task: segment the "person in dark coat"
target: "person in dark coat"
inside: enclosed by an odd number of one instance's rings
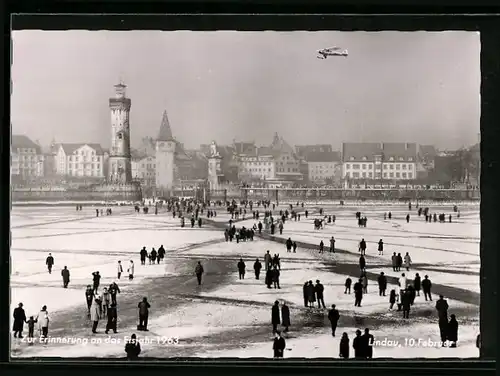
[[[403,318],[408,319],[409,319],[409,314],[411,306],[411,296],[407,289],[401,296],[402,309],[403,313]]]
[[[363,289],[362,280],[360,279],[359,281],[355,283],[353,289],[354,289],[355,299],[355,306],[360,307],[361,307],[361,303],[363,295]]]
[[[272,288],[271,287],[273,277],[273,273],[271,269],[267,269],[265,279],[265,284],[266,284],[268,289]]]
[[[309,307],[313,307],[316,300],[315,295],[315,289],[313,284],[312,281],[309,281],[307,287],[307,295],[308,299]]]
[[[391,257],[393,271],[397,271],[397,256],[395,251]]]
[[[140,257],[141,265],[145,265],[147,254],[148,256],[148,253],[145,246],[141,249],[140,253]]]
[[[274,358],[283,358],[284,354],[284,349],[286,348],[286,344],[285,340],[282,336],[281,338],[281,334],[278,330],[277,332],[276,330],[275,337],[273,344]]]
[[[164,245],[161,245],[158,250],[158,255],[157,260],[158,264],[164,259],[166,252],[163,246]]]
[[[390,305],[389,309],[391,309],[391,311],[393,307],[396,302],[396,293],[395,289],[392,289],[390,292],[389,301]]]
[[[443,345],[444,345],[447,339],[448,325],[448,309],[449,307],[447,302],[443,297],[441,294],[436,304],[436,309],[438,313],[438,322],[440,331],[441,341]]]
[[[97,294],[100,283],[101,276],[98,271],[92,273],[93,277],[93,290],[95,294]]]
[[[419,275],[419,273],[416,273],[413,283],[414,291],[415,289],[416,296],[420,296],[419,291],[420,293],[421,287],[421,278]]]
[[[332,334],[333,337],[335,337],[335,334],[338,322],[340,317],[339,312],[336,308],[336,306],[337,305],[333,304],[331,309],[328,314],[328,318],[331,324]]]
[[[204,273],[204,269],[199,260],[198,263],[195,268],[195,274],[197,278],[198,284],[199,285],[201,285],[203,273]]]
[[[293,253],[296,253],[297,245],[298,244],[294,241],[292,245],[293,251]]]
[[[407,288],[407,292],[409,295],[410,301],[410,305],[413,305],[416,295],[414,287],[411,285],[410,284]]]
[[[457,347],[458,335],[458,323],[454,314],[450,314],[450,320],[448,324],[448,331],[447,340],[451,342],[450,346],[451,348],[455,348]]]
[[[430,280],[426,274],[424,277],[424,279],[421,284],[422,284],[422,289],[424,294],[425,300],[426,302],[428,297],[431,302],[432,300],[431,290],[432,284]]]
[[[49,274],[51,274],[52,268],[54,264],[54,259],[50,252],[48,256],[46,259],[46,263],[48,270]]]
[[[280,289],[279,279],[280,275],[280,272],[276,266],[274,266],[274,267],[271,271],[271,275],[274,288]]]
[[[116,282],[114,282],[109,286],[108,291],[109,292],[111,299],[111,303],[116,305],[117,303],[116,297],[119,292],[120,294],[120,290]]]
[[[308,294],[308,281],[306,281],[303,286],[303,292],[304,306],[307,307],[308,307],[309,303]]]
[[[362,254],[359,259],[359,266],[361,271],[363,272],[365,269],[366,265],[366,261],[364,256]]]
[[[344,294],[349,294],[351,293],[351,289],[352,279],[348,277],[345,282],[345,290]]]
[[[359,329],[355,331],[356,335],[356,336],[353,340],[353,346],[355,359],[361,359],[366,357],[363,351],[364,350],[362,344],[361,332]]]
[[[366,253],[366,242],[363,237],[363,239],[360,241],[359,246],[359,252],[362,254],[360,255],[365,255]]]
[[[18,338],[23,338],[22,334],[24,325],[27,319],[23,308],[23,304],[19,303],[18,307],[14,309],[13,314],[13,328],[14,336],[15,338],[20,337]]]
[[[319,280],[316,280],[315,290],[316,296],[316,298],[318,302],[318,308],[322,308],[321,307],[322,304],[323,308],[326,308],[324,301],[324,287],[320,282]]]
[[[275,302],[272,308],[272,321],[273,333],[274,335],[277,331],[277,328],[279,324],[281,324],[280,316],[280,312],[279,301],[275,301]]]
[[[70,281],[70,273],[66,266],[63,267],[65,268],[61,271],[61,275],[63,280],[63,287],[66,288],[67,288]]]
[[[341,339],[339,349],[339,357],[344,359],[348,359],[349,357],[349,349],[350,351],[349,344],[349,338],[346,332],[344,332]]]
[[[285,304],[287,303],[283,303],[281,309],[281,325],[285,328],[283,332],[286,333],[289,331],[289,326],[291,326],[290,317],[290,312],[289,307]]]
[[[321,239],[319,246],[319,253],[323,253],[324,251],[324,243]]]
[[[244,279],[245,272],[246,266],[241,257],[240,260],[237,265],[238,270],[239,274],[239,280]]]
[[[398,252],[397,259],[397,266],[396,268],[398,272],[399,272],[401,268],[403,263],[403,259],[400,252],[399,254]]]
[[[378,278],[379,294],[379,296],[385,296],[386,291],[387,287],[387,279],[384,273],[385,272],[381,272]]]
[[[138,304],[139,316],[139,323],[138,330],[147,331],[148,331],[147,327],[148,323],[149,311],[150,305],[145,296],[142,301]]]
[[[111,330],[116,334],[117,332],[117,310],[116,305],[117,304],[113,303],[107,309],[107,321],[105,333],[108,334],[108,331]]]
[[[34,344],[33,343],[34,333],[35,325],[37,322],[37,320],[33,317],[35,316],[29,316],[31,317],[27,320],[28,328],[28,340],[30,345]]]
[[[91,286],[92,285],[88,285],[86,289],[85,294],[88,311],[88,315],[90,315],[90,309],[92,305],[94,298],[94,292]]]
[[[361,342],[363,350],[363,357],[366,358],[371,359],[373,356],[373,352],[374,336],[370,333],[368,328],[365,328],[365,332],[363,336],[361,336]]]
[[[383,241],[381,238],[378,243],[378,249],[379,255],[383,255]]]
[[[141,349],[140,344],[137,340],[135,334],[132,334],[130,340],[126,343],[125,347],[125,351],[127,355],[127,359],[130,360],[137,360],[140,353],[141,353]]]
[[[150,262],[153,264],[157,263],[156,262],[157,256],[157,252],[154,247],[153,249],[152,247],[152,251],[150,253]]]
[[[262,264],[259,262],[258,258],[257,258],[254,264],[254,270],[256,279],[259,280],[260,272],[262,268]]]

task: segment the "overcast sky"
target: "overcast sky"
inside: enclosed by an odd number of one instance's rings
[[[467,32],[415,33],[385,32],[374,33],[356,32],[172,32],[150,31],[115,32],[104,31],[13,31],[13,78],[12,116],[13,134],[24,134],[47,145],[54,137],[59,142],[97,142],[106,147],[110,144],[110,118],[108,101],[120,76],[128,86],[127,92],[132,101],[130,120],[133,147],[145,136],[157,136],[163,111],[167,110],[174,136],[189,148],[215,140],[219,145],[238,140],[269,144],[275,131],[281,133],[290,144],[329,143],[340,149],[340,142],[414,142],[446,148],[454,148],[475,143],[479,130],[480,108],[480,33]],[[316,58],[316,49],[337,46],[350,50],[348,58],[334,57],[322,60]]]

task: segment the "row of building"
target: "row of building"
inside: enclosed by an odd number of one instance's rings
[[[431,146],[418,145],[414,143],[343,143],[340,151],[333,150],[332,145],[299,145],[292,147],[276,133],[271,143],[267,146],[258,146],[253,142],[234,142],[230,145],[216,147],[221,159],[221,169],[226,182],[264,183],[270,185],[277,185],[290,183],[320,185],[327,184],[332,185],[347,181],[365,181],[376,180],[399,181],[411,181],[428,177],[435,169],[435,161],[447,157]],[[94,143],[59,143],[53,142],[47,150],[23,135],[13,135],[12,140],[12,172],[13,180],[28,180],[41,177],[80,178],[99,181],[107,177],[107,170],[109,151]],[[182,143],[175,141],[174,168],[174,177],[175,181],[203,180],[208,178],[208,159],[210,155],[210,145],[201,145],[199,150],[186,150]],[[131,151],[132,178],[147,187],[155,187],[157,175],[155,138],[144,138],[140,147]],[[475,163],[479,163],[479,144],[470,149],[476,150],[478,158]],[[169,130],[168,120],[165,113],[162,125],[166,122]]]

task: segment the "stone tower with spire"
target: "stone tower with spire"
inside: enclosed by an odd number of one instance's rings
[[[174,179],[174,170],[175,156],[176,142],[173,137],[166,110],[164,111],[162,120],[156,143],[156,186],[157,194],[161,196],[170,196],[172,191]]]

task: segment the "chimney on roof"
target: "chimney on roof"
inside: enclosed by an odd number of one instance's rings
[[[384,148],[384,143],[380,143],[380,149],[383,150]]]
[[[405,150],[408,150],[409,146],[409,144],[407,143],[405,143]]]

